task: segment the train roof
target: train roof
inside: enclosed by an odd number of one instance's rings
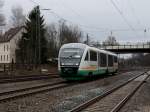
[[[88,48],[92,50],[99,51],[103,53],[108,53],[106,54],[117,56],[115,53],[101,49],[100,49],[93,47],[87,45],[82,43],[67,43],[69,44],[64,44],[61,48],[61,49],[66,48],[82,48],[83,49]]]
[[[66,43],[68,44],[64,44],[61,48],[84,48],[88,47],[88,45],[80,43]]]
[[[97,50],[103,53],[105,53],[111,55],[117,56],[118,55],[114,53],[103,49],[99,49],[94,47],[89,46],[90,49]]]

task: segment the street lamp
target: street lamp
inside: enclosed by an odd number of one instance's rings
[[[39,24],[40,20],[39,16],[40,18],[40,16],[39,14],[38,18],[39,30],[39,64],[41,64],[41,43],[40,39],[41,41],[40,28],[40,22]],[[52,10],[47,8],[40,9],[39,7],[39,10],[48,11]]]
[[[38,61],[39,59],[40,72],[41,70],[41,40],[40,27],[40,16],[38,12],[38,10],[43,10],[48,11],[52,9],[43,8],[45,9],[41,9],[39,8],[41,7],[37,6],[38,7],[37,12],[37,31],[38,35],[37,33],[36,38],[38,37],[39,50],[39,54]]]
[[[39,9],[42,10],[47,10],[48,11],[52,9],[45,8],[43,9]]]

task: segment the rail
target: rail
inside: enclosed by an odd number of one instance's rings
[[[36,86],[30,87],[19,89],[8,91],[0,93],[0,102],[3,101],[5,101],[13,98],[17,98],[22,96],[26,96],[32,94],[43,92],[49,90],[49,91],[52,90],[66,87],[74,85],[75,84],[68,84],[64,81],[59,82],[48,84],[43,84]]]
[[[0,83],[4,83],[17,82],[27,81],[34,80],[48,79],[53,78],[60,78],[58,74],[49,74],[45,75],[37,75],[23,76],[17,76],[5,77],[1,77],[0,79]]]
[[[70,112],[78,112],[85,109],[91,105],[97,102],[103,98],[117,90],[126,85],[130,82],[144,74],[148,72],[143,72],[143,73],[130,79],[126,82],[116,87],[112,88],[112,89],[107,91],[102,94],[95,97],[93,99],[89,100],[86,102],[76,107],[69,111]],[[116,112],[118,111],[113,111],[116,110],[115,108],[112,112]]]

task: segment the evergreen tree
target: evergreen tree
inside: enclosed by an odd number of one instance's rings
[[[25,28],[25,32],[23,34],[22,38],[19,43],[18,45],[20,49],[20,52],[18,53],[22,53],[24,59],[21,60],[25,60],[23,62],[34,64],[36,65],[42,63],[42,64],[46,62],[47,60],[47,40],[45,36],[45,30],[46,32],[45,28],[44,19],[40,12],[39,6],[36,6],[30,13],[27,20],[26,20],[24,28]]]

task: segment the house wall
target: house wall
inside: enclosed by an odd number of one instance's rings
[[[17,48],[18,50],[18,40],[22,37],[22,33],[24,30],[25,29],[21,29],[10,41],[6,42],[0,43],[0,64],[7,64],[12,63],[12,59],[15,64],[16,61],[16,52],[15,54],[16,50]]]
[[[10,43],[8,42],[4,42],[6,43],[0,43],[0,63],[10,63]]]
[[[12,59],[15,64],[16,61],[16,49],[18,49],[18,42],[19,40],[22,36],[23,29],[21,29],[10,41],[10,59],[12,63]]]

